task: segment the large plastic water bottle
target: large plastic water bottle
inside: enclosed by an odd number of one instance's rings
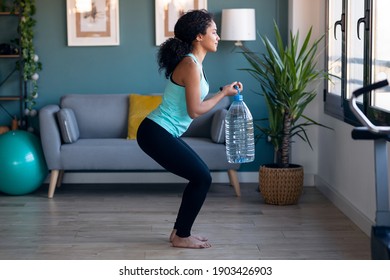
[[[243,96],[238,91],[238,94],[234,96],[234,100],[231,105],[227,113],[225,121],[226,131],[225,129],[226,143],[226,149],[227,159],[229,163],[245,163],[254,161],[255,155],[254,133],[253,120],[251,113],[243,100]]]

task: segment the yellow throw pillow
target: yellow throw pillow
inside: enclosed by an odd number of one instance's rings
[[[152,111],[158,107],[162,100],[162,95],[151,95],[129,94],[129,103],[128,126],[128,134],[127,139],[136,139],[136,136],[138,128],[143,119]]]

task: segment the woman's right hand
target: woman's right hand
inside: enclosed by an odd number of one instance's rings
[[[224,86],[225,87],[221,87],[220,91],[227,96],[233,96],[237,94],[238,92],[236,88],[235,89],[236,85],[241,93],[243,90],[243,84],[240,82],[235,81],[235,82],[232,83]]]

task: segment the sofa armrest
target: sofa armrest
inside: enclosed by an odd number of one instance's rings
[[[61,141],[61,136],[57,120],[56,114],[61,108],[57,105],[47,105],[40,109],[39,116],[40,136],[43,150],[47,165],[50,170],[57,169],[57,170],[61,169],[60,153]]]

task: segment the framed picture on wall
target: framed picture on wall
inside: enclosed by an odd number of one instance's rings
[[[119,32],[119,0],[67,0],[67,32],[68,46],[108,46],[119,45],[120,41]]]
[[[174,26],[180,16],[186,12],[190,10],[199,9],[207,9],[207,0],[155,0],[155,21],[156,43],[157,47],[167,39],[174,36]]]

